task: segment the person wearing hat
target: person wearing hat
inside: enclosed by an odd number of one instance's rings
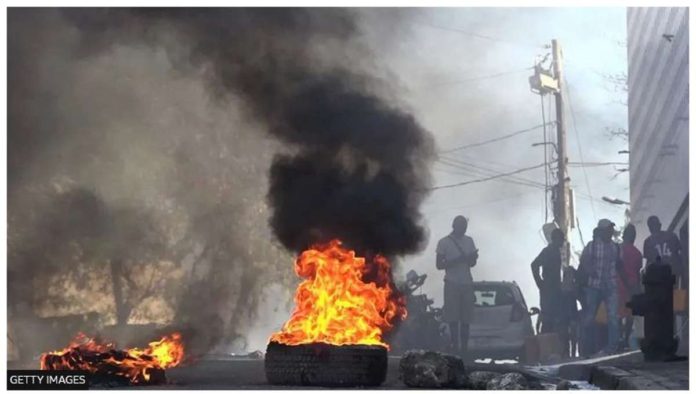
[[[473,280],[470,268],[476,265],[478,257],[478,251],[472,238],[466,235],[468,220],[462,215],[455,217],[452,224],[452,232],[438,242],[436,250],[436,267],[440,270],[445,270],[444,287],[443,321],[449,324],[452,341],[452,346],[456,352],[463,356],[467,356],[469,328],[473,313],[475,298],[472,284]]]
[[[607,313],[608,339],[606,347],[600,351],[600,354],[610,354],[615,353],[618,347],[619,339],[618,294],[617,279],[620,274],[623,279],[621,267],[621,255],[620,246],[612,240],[614,232],[614,223],[607,219],[600,219],[597,225],[597,238],[588,244],[584,249],[580,259],[587,276],[587,282],[584,290],[585,304],[583,322],[583,339],[584,345],[588,350],[594,348],[592,329],[595,322],[595,317],[600,304],[604,302]]]

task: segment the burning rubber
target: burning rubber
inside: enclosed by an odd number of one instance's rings
[[[387,372],[387,350],[384,346],[358,345],[343,345],[339,346],[322,343],[317,343],[297,345],[286,345],[271,341],[268,346],[264,364],[266,376],[269,383],[275,385],[292,385],[334,387],[378,386],[384,382]]]
[[[302,253],[295,262],[296,273],[305,280],[299,285],[295,297],[295,310],[282,329],[271,336],[267,349],[265,361],[265,373],[269,383],[279,385],[299,385],[337,387],[372,386],[380,385],[386,379],[389,346],[383,341],[383,335],[393,327],[394,321],[405,318],[404,299],[396,289],[392,281],[390,264],[386,258],[378,255],[370,259],[356,256],[355,252],[344,248],[339,240],[334,240],[327,244],[317,246]]]
[[[90,384],[107,385],[141,385],[162,384],[166,382],[165,370],[180,364],[184,356],[184,348],[182,342],[181,334],[175,333],[164,337],[158,341],[151,342],[147,348],[117,349],[113,343],[99,341],[80,333],[75,338],[65,349],[44,353],[41,357],[41,370],[73,370],[89,372]]]

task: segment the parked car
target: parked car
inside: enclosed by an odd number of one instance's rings
[[[473,283],[476,298],[472,323],[470,327],[469,350],[473,358],[516,359],[523,361],[525,338],[534,335],[531,317],[522,293],[518,285],[514,282],[496,281],[482,281]]]

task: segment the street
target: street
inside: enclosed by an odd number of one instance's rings
[[[260,359],[225,359],[207,359],[191,365],[174,368],[166,371],[168,384],[164,386],[142,386],[138,388],[155,389],[288,389],[323,389],[319,387],[295,386],[270,386],[266,381],[264,370],[264,361]],[[399,380],[399,357],[389,357],[387,377],[384,383],[374,389],[399,390],[409,389]],[[489,370],[509,372],[523,370],[514,365],[500,365],[478,364],[469,366],[468,370]],[[551,384],[559,380],[550,376],[546,383]],[[528,371],[538,377],[532,369]]]

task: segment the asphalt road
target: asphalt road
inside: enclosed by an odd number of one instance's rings
[[[142,386],[143,389],[261,389],[267,390],[280,389],[284,390],[293,389],[326,389],[321,387],[291,386],[276,386],[266,383],[264,368],[264,361],[260,359],[241,359],[209,360],[202,360],[191,365],[166,370],[168,385],[156,386]],[[537,374],[530,370],[513,364],[474,364],[466,366],[469,371],[478,370],[492,370],[504,372],[522,372],[532,379],[536,378],[548,383],[556,383],[557,379],[547,377]],[[399,380],[399,357],[389,357],[386,381],[382,385],[370,389],[397,390],[410,389]]]

